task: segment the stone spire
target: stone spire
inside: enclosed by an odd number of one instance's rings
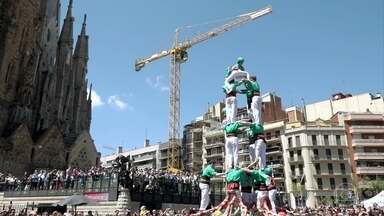
[[[87,117],[87,111],[88,107],[87,98],[87,87],[88,87],[86,79],[87,70],[88,54],[88,35],[86,35],[86,22],[87,16],[84,14],[84,18],[80,35],[79,35],[77,40],[73,57],[73,62],[72,69],[75,76],[75,83],[74,106],[74,115],[72,128],[76,133],[80,133],[82,131],[87,129],[88,124],[86,119]]]
[[[72,10],[73,0],[70,0],[69,3],[67,12],[66,17],[64,20],[64,22],[61,34],[59,39],[59,43],[67,42],[68,43],[73,44],[73,26],[74,18],[72,15]]]
[[[92,85],[93,85],[91,82],[90,86],[88,98],[88,102],[91,101]]]
[[[79,34],[78,39],[76,45],[74,54],[74,58],[84,58],[86,62],[88,59],[88,35],[86,35],[86,22],[87,16],[85,13],[80,36]]]
[[[91,96],[92,88],[92,84],[91,82],[89,94],[87,102],[87,119],[85,120],[86,122],[86,130],[88,130],[89,132],[92,118],[92,101]]]
[[[68,90],[68,86],[73,84],[72,80],[75,76],[71,70],[72,61],[73,41],[73,25],[74,19],[72,15],[72,8],[73,0],[70,0],[67,13],[64,22],[60,36],[58,46],[56,66],[56,73],[57,77],[56,88],[56,107],[55,112],[58,119],[59,125],[65,124],[65,115],[64,111],[69,91]]]

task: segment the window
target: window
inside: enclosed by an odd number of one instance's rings
[[[7,70],[5,76],[5,80],[4,80],[6,84],[8,82],[10,74],[13,73],[14,69],[14,67],[12,63],[10,63],[7,68]]]
[[[332,158],[331,149],[326,149],[326,157],[327,159],[331,159]]]
[[[208,156],[211,155],[211,149],[207,149],[207,154]]]
[[[268,132],[266,134],[266,139],[269,140],[271,139],[271,134],[272,133]]]
[[[328,163],[328,170],[329,174],[333,174],[334,173],[333,169],[333,165],[330,163]]]
[[[297,156],[300,157],[301,157],[301,150],[297,150]]]
[[[295,175],[295,166],[293,165],[291,165],[290,169],[291,167],[291,171],[292,175]]]
[[[348,188],[348,182],[347,178],[342,178],[343,188],[346,189]]]
[[[299,173],[301,177],[303,174],[303,165],[301,164],[299,164]]]
[[[316,163],[318,164],[315,164],[316,174],[321,174],[321,169],[320,164]]]
[[[279,138],[280,136],[280,131],[276,131],[275,134],[276,138]]]
[[[343,149],[338,149],[338,156],[340,160],[344,159],[343,153]]]
[[[336,143],[337,145],[341,145],[341,139],[340,135],[336,135]]]
[[[317,140],[316,135],[312,135],[312,144],[313,146],[317,146]]]
[[[288,140],[288,148],[292,148],[292,137],[289,137]]]
[[[295,141],[296,147],[300,147],[301,145],[300,140],[300,136],[295,136]]]
[[[318,149],[314,149],[313,151],[314,159],[317,160],[319,159],[319,156]]]
[[[330,178],[330,186],[333,191],[336,187],[335,183],[335,179],[334,178]]]
[[[322,190],[323,188],[323,183],[321,178],[317,178],[317,181],[318,189]]]
[[[328,135],[324,135],[324,143],[325,145],[329,145],[329,136]]]
[[[294,156],[294,152],[292,151],[289,152],[290,158],[293,158]]]
[[[340,166],[340,170],[342,174],[346,174],[345,164],[343,163],[341,163]]]
[[[51,33],[49,29],[48,28],[47,37],[47,42],[49,42],[50,41]]]

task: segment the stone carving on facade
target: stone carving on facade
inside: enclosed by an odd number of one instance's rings
[[[59,32],[59,11],[60,0],[38,0],[34,1],[14,0],[1,0],[0,5],[0,172],[7,166],[3,164],[18,164],[14,171],[19,174],[34,168],[64,168],[70,163],[75,163],[81,166],[88,167],[96,164],[98,155],[89,131],[92,112],[91,107],[91,98],[87,96],[87,83],[86,79],[88,56],[88,35],[86,35],[86,19],[84,19],[81,32],[76,43],[76,48],[73,53],[73,22],[72,9],[73,1],[70,0],[63,26]],[[85,137],[86,143],[79,142]],[[29,147],[22,149],[24,145]]]

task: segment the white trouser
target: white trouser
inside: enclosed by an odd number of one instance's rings
[[[237,109],[237,101],[235,96],[230,96],[232,97],[227,97],[225,101],[225,107],[227,123],[232,123],[236,121]]]
[[[253,123],[260,124],[262,124],[262,118],[261,113],[262,115],[262,97],[260,96],[253,96],[252,99],[251,107],[252,113]]]
[[[253,162],[256,160],[258,160],[258,164],[260,169],[265,168],[266,166],[266,144],[263,139],[257,139],[255,143],[250,145],[249,146],[249,152],[251,161]]]
[[[238,167],[238,138],[235,136],[228,136],[230,137],[226,137],[225,152],[225,158],[226,170],[228,170],[232,168],[232,164],[234,167]]]
[[[261,202],[264,197],[268,197],[268,191],[259,191],[258,189],[257,194],[257,207],[259,210],[262,206],[261,207]]]
[[[277,191],[276,189],[273,189],[268,192],[270,202],[271,202],[272,209],[273,213],[276,213],[276,208],[275,204]]]
[[[209,196],[210,191],[210,187],[209,184],[201,183],[199,183],[199,187],[201,191],[201,199],[200,210],[206,210],[206,208],[207,208],[210,201]]]

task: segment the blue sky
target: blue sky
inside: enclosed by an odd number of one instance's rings
[[[94,89],[100,100],[94,104],[91,132],[99,151],[106,155],[112,152],[103,146],[115,147],[121,145],[125,148],[141,147],[146,133],[152,143],[167,140],[169,58],[165,58],[146,66],[140,73],[134,72],[134,59],[148,56],[171,47],[176,27],[203,23],[207,24],[185,29],[181,32],[181,38],[191,37],[223,23],[223,18],[228,18],[269,5],[273,5],[273,13],[190,49],[188,62],[182,65],[181,106],[182,125],[189,122],[206,110],[209,103],[214,103],[223,99],[222,86],[225,68],[232,64],[239,55],[244,57],[246,70],[256,74],[263,92],[274,92],[282,98],[284,106],[301,105],[301,97],[308,103],[326,99],[334,92],[343,92],[355,94],[366,92],[383,92],[384,88],[384,2],[380,0],[360,1],[355,0],[325,1],[309,1],[305,0],[289,1],[244,0],[238,1],[206,0],[183,1],[177,0],[115,0],[111,1],[91,0],[74,0],[75,36],[80,32],[83,13],[88,13],[87,31],[90,36],[90,58],[88,68],[88,78],[94,85]],[[62,0],[62,16],[65,15],[68,0]]]

